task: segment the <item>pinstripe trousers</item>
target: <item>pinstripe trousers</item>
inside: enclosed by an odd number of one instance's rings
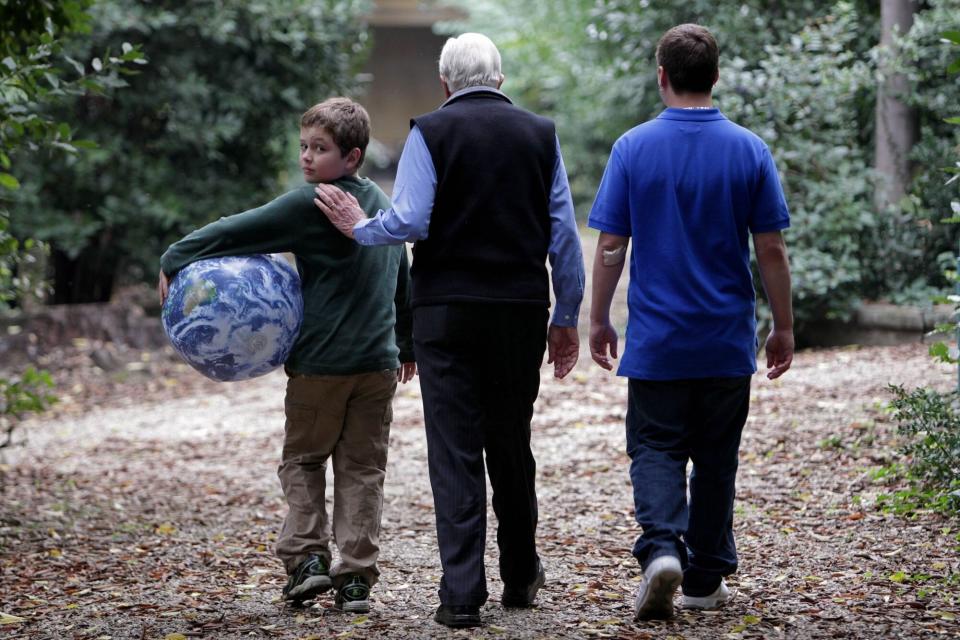
[[[541,365],[546,343],[547,309],[536,305],[468,303],[414,307],[414,345],[423,398],[430,478],[434,497],[438,542],[443,574],[439,591],[440,602],[450,606],[483,604],[488,599],[483,559],[486,531],[486,487],[484,455],[493,493],[492,504],[496,516],[500,574],[505,585],[523,587],[535,579],[538,559],[535,538],[538,514],[535,487],[535,462],[530,447],[530,423],[539,387]]]

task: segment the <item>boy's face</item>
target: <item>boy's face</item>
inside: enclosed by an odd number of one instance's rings
[[[353,174],[357,169],[356,160],[354,150],[345,155],[341,154],[340,149],[326,129],[322,127],[302,127],[300,135],[300,152],[299,161],[305,180],[310,183],[332,182],[344,176]]]

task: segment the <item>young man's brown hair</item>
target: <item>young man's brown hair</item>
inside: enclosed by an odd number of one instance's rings
[[[675,93],[710,93],[718,75],[719,52],[716,40],[706,28],[695,24],[682,24],[670,29],[661,37],[656,50],[656,61],[666,72],[671,86]]]
[[[363,106],[347,98],[341,97],[334,97],[326,100],[308,109],[302,116],[300,125],[302,128],[321,127],[328,131],[344,156],[353,148],[360,148],[361,154],[357,166],[362,166],[370,136],[370,117]]]

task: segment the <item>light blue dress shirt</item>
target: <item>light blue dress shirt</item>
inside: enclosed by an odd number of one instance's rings
[[[427,238],[436,190],[437,180],[435,166],[419,127],[413,126],[405,144],[398,165],[391,206],[388,210],[380,210],[376,216],[358,222],[354,229],[354,238],[362,245],[398,244]],[[557,139],[556,156],[549,205],[551,232],[548,254],[556,302],[551,323],[562,327],[576,327],[584,290],[584,267],[580,241],[568,180]]]

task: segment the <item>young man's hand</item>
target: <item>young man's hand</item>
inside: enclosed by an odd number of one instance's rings
[[[548,331],[548,363],[554,363],[554,376],[559,379],[564,378],[572,369],[578,360],[579,352],[579,338],[576,327],[563,327],[551,324]]]
[[[159,273],[157,288],[161,306],[164,304],[169,292],[169,279],[165,273],[161,270]]]
[[[416,363],[414,362],[401,363],[400,369],[398,369],[397,374],[398,381],[402,383],[406,383],[413,379],[417,372]]]
[[[609,322],[601,323],[591,322],[589,341],[589,346],[592,359],[600,366],[606,370],[612,370],[613,366],[612,360],[618,357],[617,351],[618,337],[615,329]]]
[[[766,365],[769,370],[767,374],[768,379],[775,379],[781,376],[791,367],[795,345],[792,330],[780,330],[774,329],[768,336],[765,344],[765,348],[767,361]]]
[[[314,188],[317,196],[314,200],[315,205],[322,211],[339,231],[349,238],[354,239],[353,227],[366,217],[356,198],[351,194],[346,193],[333,185],[321,183]]]

